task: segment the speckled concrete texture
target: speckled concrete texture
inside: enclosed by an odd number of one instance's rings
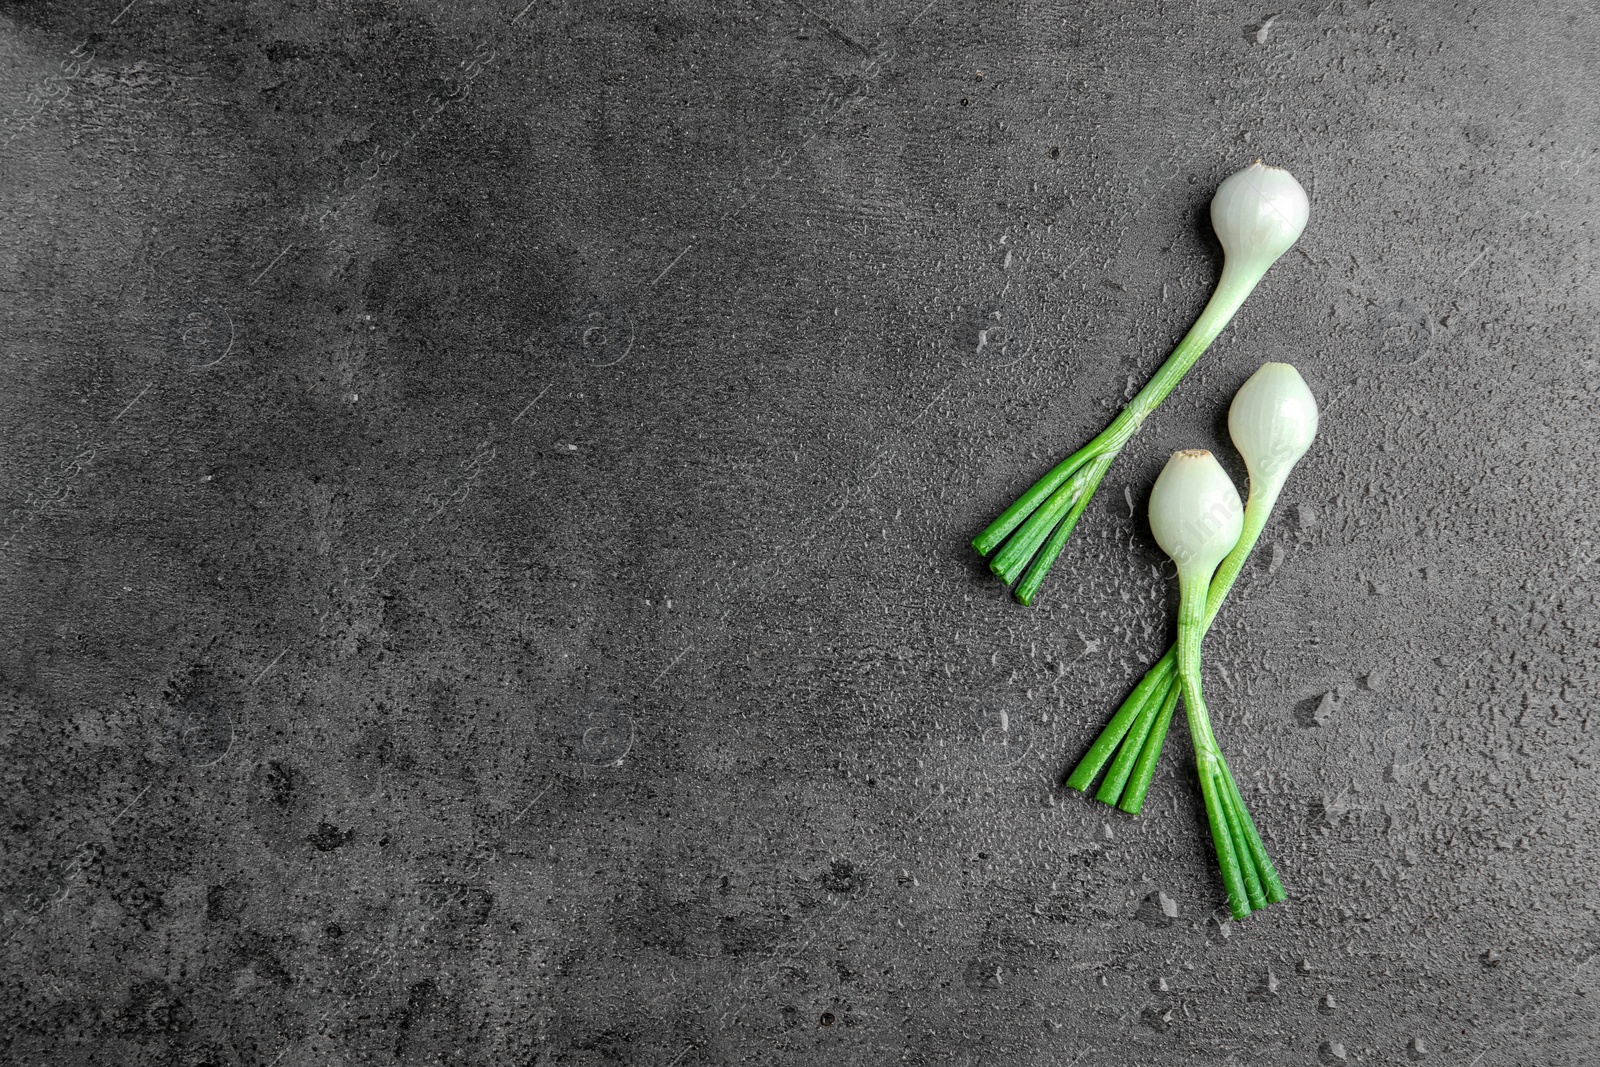
[[[731,2],[95,1],[0,3],[0,263],[3,840],[0,1060],[15,1065],[1046,1065],[1600,1065],[1597,654],[1600,16],[1589,3],[1325,2],[1281,10],[1230,3]],[[1207,685],[1219,733],[1292,897],[1236,925],[1226,918],[1181,725],[1137,819],[1057,785],[1171,632],[1175,590],[1142,517],[1149,486],[1170,450],[1210,446],[1243,483],[1224,425],[1231,392],[1264,360],[1293,361],[1322,402],[1323,426],[1207,647]],[[966,541],[1047,467],[1099,430],[1194,320],[1220,265],[1204,210],[1218,180],[1259,156],[1295,172],[1313,198],[1312,223],[1201,364],[1117,462],[1033,610],[1010,603]]]

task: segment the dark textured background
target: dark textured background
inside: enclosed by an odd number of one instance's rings
[[[3,938],[1,1059],[14,1064],[1080,1064],[1600,1064],[1596,598],[1597,208],[1600,18],[1587,4],[1320,3],[1282,11],[1239,4],[808,0],[674,4],[91,1],[0,4],[3,267]],[[1220,733],[1293,897],[1239,925],[1223,916],[1181,727],[1137,820],[1054,787],[1170,632],[1172,590],[1141,516],[1148,485],[1171,449],[1225,444],[1230,393],[1264,359],[1294,361],[1323,402],[1323,426],[1209,646],[1208,681]],[[1293,170],[1314,198],[1310,229],[1114,469],[1033,611],[1010,603],[965,541],[1048,465],[1099,429],[1194,319],[1220,264],[1204,211],[1217,180],[1259,155]]]

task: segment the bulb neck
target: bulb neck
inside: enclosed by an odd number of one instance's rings
[[[1275,259],[1269,259],[1262,263],[1260,257],[1242,253],[1225,258],[1222,271],[1211,303],[1231,301],[1231,308],[1234,312],[1259,283]]]
[[[1209,584],[1202,626],[1202,630],[1209,630],[1268,521],[1283,484],[1281,479],[1274,484],[1268,481],[1258,482],[1252,474],[1249,497],[1245,505],[1240,538],[1233,549],[1218,566]]]
[[[1263,524],[1275,505],[1286,483],[1290,468],[1286,466],[1269,474],[1260,475],[1247,464],[1247,471],[1249,476],[1248,497],[1245,506],[1245,520],[1248,525],[1253,516],[1258,516]]]
[[[1180,632],[1185,621],[1191,622],[1203,617],[1204,604],[1215,569],[1214,565],[1191,565],[1179,569],[1179,587],[1180,597],[1179,622]]]

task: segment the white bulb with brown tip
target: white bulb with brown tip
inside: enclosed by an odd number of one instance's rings
[[[1252,286],[1272,263],[1291,247],[1304,231],[1309,217],[1309,201],[1303,188],[1288,170],[1266,166],[1258,160],[1249,167],[1230,176],[1221,183],[1211,202],[1210,212],[1213,228],[1225,252],[1225,271],[1230,267],[1253,279]]]
[[[1149,509],[1150,525],[1158,545],[1176,562],[1181,577],[1196,577],[1206,581],[1239,540],[1243,525],[1243,509],[1238,492],[1214,456],[1207,450],[1185,450],[1173,454],[1153,486]]]

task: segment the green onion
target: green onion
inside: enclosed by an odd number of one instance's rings
[[[1215,738],[1201,688],[1200,645],[1205,631],[1208,593],[1217,568],[1239,542],[1244,526],[1243,509],[1236,491],[1212,453],[1202,450],[1175,452],[1153,486],[1149,512],[1152,531],[1159,545],[1177,564],[1180,596],[1176,668],[1195,754],[1201,789],[1214,847],[1234,918],[1239,919],[1268,904],[1287,897]],[[1162,706],[1169,716],[1176,702],[1167,698]]]
[[[1095,439],[1051,470],[972,541],[974,548],[990,560],[990,569],[1008,585],[1022,603],[1029,604],[1115,457],[1230,321],[1268,269],[1298,238],[1308,221],[1309,205],[1304,191],[1289,172],[1257,162],[1222,182],[1211,202],[1211,222],[1224,251],[1224,265],[1217,287],[1195,323],[1155,375]]]
[[[1290,472],[1312,443],[1319,424],[1315,399],[1300,374],[1287,363],[1266,363],[1237,392],[1229,412],[1229,432],[1247,467],[1250,490],[1239,541],[1222,561],[1209,585],[1201,629],[1208,630],[1263,530]],[[1140,811],[1172,712],[1168,705],[1182,690],[1175,670],[1177,653],[1175,646],[1151,667],[1068,778],[1066,785],[1085,792],[1115,753],[1115,757],[1096,798],[1134,815]]]

